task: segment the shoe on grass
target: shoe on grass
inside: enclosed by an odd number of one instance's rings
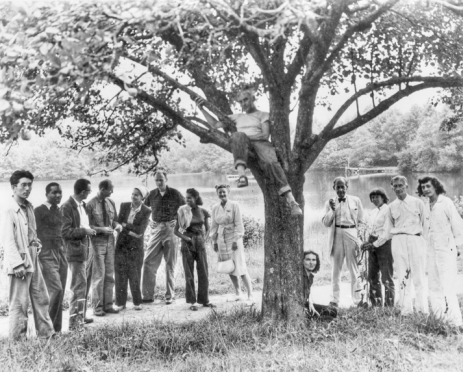
[[[88,324],[93,323],[94,319],[92,318],[85,318],[84,320],[84,324]]]
[[[142,310],[142,306],[140,305],[135,305],[134,308],[134,310]]]
[[[165,302],[166,305],[169,305],[173,303],[174,299],[167,299]]]
[[[338,304],[335,302],[331,301],[328,306],[336,308],[338,308]]]
[[[117,309],[110,307],[112,308],[108,308],[104,311],[107,313],[113,314],[117,314],[119,313],[119,309]]]
[[[106,312],[100,309],[98,310],[94,310],[94,312],[93,312],[95,316],[100,316],[98,317],[105,316]]]
[[[243,175],[244,176],[240,176],[237,181],[237,187],[240,188],[247,187],[248,185],[248,179],[247,177]]]
[[[154,299],[142,299],[142,302],[145,303],[153,303],[154,301]]]
[[[120,306],[116,305],[115,308],[116,309],[119,311],[126,309],[126,305],[122,305]]]

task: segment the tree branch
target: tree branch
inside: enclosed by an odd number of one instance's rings
[[[340,118],[350,106],[355,101],[362,96],[379,89],[379,88],[388,87],[404,83],[410,83],[415,82],[424,83],[438,87],[450,87],[463,86],[463,79],[459,77],[451,77],[447,78],[430,76],[426,77],[420,76],[414,76],[412,77],[392,78],[385,81],[372,84],[360,90],[349,98],[338,110],[319,135],[322,137],[330,137],[328,134],[330,133]],[[416,86],[412,86],[409,88],[413,88]],[[425,89],[425,87],[420,89]]]
[[[202,143],[213,143],[222,148],[228,151],[231,151],[228,138],[225,134],[216,130],[209,130],[201,127],[193,123],[178,112],[173,109],[163,101],[157,99],[142,89],[137,88],[138,91],[137,98],[153,107],[172,120],[177,124],[200,137]],[[108,76],[111,81],[122,89],[124,89],[125,81],[113,74],[108,74]]]
[[[356,129],[373,119],[385,111],[395,103],[401,99],[411,94],[424,89],[433,88],[448,88],[463,85],[463,80],[460,78],[458,84],[456,79],[449,79],[448,83],[444,84],[441,82],[424,82],[420,84],[406,87],[380,103],[374,108],[369,111],[365,114],[360,116],[346,124],[334,129],[329,133],[327,138],[332,139],[339,137]]]
[[[292,86],[298,74],[300,73],[312,46],[311,38],[307,32],[304,32],[304,35],[300,43],[299,48],[295,55],[293,60],[288,67],[287,72],[285,78],[287,84]],[[302,31],[308,28],[306,27],[301,27]]]

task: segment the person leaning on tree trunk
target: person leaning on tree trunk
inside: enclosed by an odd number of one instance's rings
[[[55,332],[61,332],[62,326],[62,304],[67,280],[68,266],[64,251],[62,234],[63,216],[58,206],[62,198],[62,190],[60,184],[53,182],[46,186],[45,191],[46,201],[34,210],[37,228],[37,234],[42,244],[42,249],[39,255],[39,259],[50,299],[49,315],[53,323]]]
[[[429,297],[432,312],[437,318],[441,318],[455,326],[463,326],[462,316],[456,292],[457,278],[457,262],[458,252],[463,253],[463,221],[451,199],[445,196],[445,188],[437,178],[428,176],[418,180],[418,195],[427,197],[428,201],[425,208],[429,208],[430,216],[429,228],[427,234],[428,249],[427,262]]]
[[[92,252],[90,236],[94,236],[97,232],[90,228],[89,221],[84,200],[86,200],[91,192],[91,184],[89,180],[85,179],[78,179],[74,184],[74,194],[65,202],[61,205],[61,212],[63,217],[62,234],[67,261],[71,276],[70,289],[72,293],[69,306],[69,329],[72,330],[78,329],[81,325],[92,323],[94,319],[86,317],[87,299],[89,293],[90,287],[93,257]]]
[[[230,139],[230,143],[234,159],[234,163],[239,175],[237,186],[242,187],[248,186],[248,180],[245,174],[247,164],[249,147],[251,147],[256,153],[260,163],[264,165],[264,172],[271,181],[278,189],[279,195],[284,197],[292,215],[302,215],[302,211],[294,197],[285,175],[284,171],[278,161],[275,149],[269,141],[270,133],[270,126],[269,113],[258,110],[255,106],[255,99],[253,89],[243,89],[237,95],[236,100],[241,106],[243,112],[238,114],[228,115],[235,122],[237,131],[231,134]],[[205,110],[203,106],[204,102],[203,98],[198,98],[194,101],[205,117],[208,123],[215,129],[224,128],[224,124],[216,119]]]
[[[383,296],[382,293],[381,281],[384,286],[384,306],[393,307],[395,298],[395,286],[393,278],[393,261],[391,244],[391,240],[383,237],[383,233],[385,228],[387,214],[389,213],[389,208],[387,204],[389,200],[383,188],[375,188],[370,193],[370,200],[376,207],[370,235],[368,241],[363,244],[362,249],[369,251],[368,260],[368,279],[370,283],[370,301],[373,306],[381,306]]]
[[[48,311],[50,302],[48,293],[38,258],[41,246],[38,240],[33,206],[27,199],[31,193],[34,176],[28,171],[20,170],[14,172],[10,178],[10,182],[13,192],[13,196],[5,201],[1,207],[0,220],[0,243],[4,251],[4,265],[10,280],[9,291],[9,340],[18,340],[27,333],[29,301],[31,303],[37,332],[39,338],[50,338],[55,332]]]
[[[332,297],[331,306],[338,306],[339,302],[340,294],[341,273],[344,260],[345,259],[351,278],[351,293],[354,304],[357,305],[360,301],[360,282],[357,258],[361,243],[358,237],[358,228],[360,224],[364,224],[364,213],[362,204],[359,198],[355,196],[347,195],[348,183],[347,179],[343,177],[336,177],[333,182],[333,188],[336,192],[337,196],[335,199],[331,199],[325,203],[325,214],[322,220],[325,226],[331,229],[329,240],[329,249],[331,257],[332,267]]]

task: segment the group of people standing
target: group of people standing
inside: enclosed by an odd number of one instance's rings
[[[87,314],[87,298],[91,297],[94,317],[117,313],[126,308],[129,286],[135,310],[142,310],[142,303],[154,302],[157,272],[164,256],[166,264],[166,284],[165,303],[169,306],[175,299],[175,268],[177,260],[177,235],[181,240],[181,250],[186,282],[186,301],[192,311],[198,310],[198,306],[215,307],[209,300],[208,266],[205,242],[210,236],[219,261],[231,260],[234,266],[223,272],[229,274],[236,292],[236,300],[242,300],[240,278],[244,281],[249,301],[252,297],[251,280],[247,272],[242,238],[244,231],[239,204],[228,199],[230,189],[228,185],[220,185],[216,188],[220,201],[213,206],[211,214],[202,207],[201,197],[195,189],[188,189],[184,198],[179,191],[167,185],[167,173],[159,172],[155,174],[156,188],[150,192],[144,185],[133,188],[130,202],[122,203],[117,213],[116,204],[110,197],[114,189],[111,179],[99,182],[97,195],[85,203],[92,191],[91,182],[85,178],[75,181],[73,195],[61,205],[62,189],[56,181],[48,184],[45,190],[46,201],[35,209],[27,199],[31,193],[34,177],[29,171],[18,170],[10,178],[13,195],[2,208],[0,215],[0,243],[4,250],[4,265],[10,278],[9,305],[10,339],[18,339],[27,332],[29,303],[32,307],[38,337],[47,338],[61,331],[63,302],[68,273],[70,277],[69,329],[74,330],[94,321]],[[152,228],[149,240],[145,243],[144,234],[149,224]],[[195,262],[199,287],[195,291],[194,272]]]
[[[397,198],[388,205],[389,199],[384,188],[377,188],[371,191],[370,199],[376,208],[368,222],[361,202],[358,197],[347,194],[348,182],[345,177],[337,177],[332,186],[338,196],[326,202],[323,220],[324,225],[330,228],[329,248],[332,262],[332,301],[328,308],[337,308],[340,296],[340,279],[342,267],[345,259],[351,278],[351,293],[354,304],[366,303],[368,295],[372,305],[396,306],[404,316],[412,313],[414,309],[425,314],[429,313],[428,294],[432,312],[437,318],[441,318],[456,326],[462,326],[462,317],[456,293],[457,267],[457,257],[463,250],[463,221],[451,199],[445,196],[444,186],[437,178],[428,176],[418,180],[417,198],[408,194],[408,180],[400,175],[391,178],[391,187]],[[364,293],[358,263],[362,251],[368,251],[368,281],[370,285],[369,293]],[[393,278],[395,270],[397,280],[397,291]],[[415,291],[415,299],[413,307],[412,285]],[[361,237],[361,231],[370,231]],[[384,296],[382,290],[381,282],[384,287]]]

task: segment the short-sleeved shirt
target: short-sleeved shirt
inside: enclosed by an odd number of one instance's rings
[[[191,209],[192,214],[192,218],[189,226],[186,230],[186,231],[194,234],[198,234],[202,232],[203,232],[203,227],[208,218],[210,218],[210,213],[205,209],[198,206],[198,207]]]
[[[235,121],[237,130],[238,132],[242,132],[249,136],[259,135],[262,134],[262,126],[264,122],[269,121],[269,113],[258,110],[252,113],[242,113],[230,115],[228,117]]]
[[[166,190],[163,196],[158,188],[151,191],[144,204],[152,208],[152,220],[155,222],[168,222],[177,219],[177,212],[179,207],[185,204],[185,200],[179,191],[173,188],[166,186]]]

